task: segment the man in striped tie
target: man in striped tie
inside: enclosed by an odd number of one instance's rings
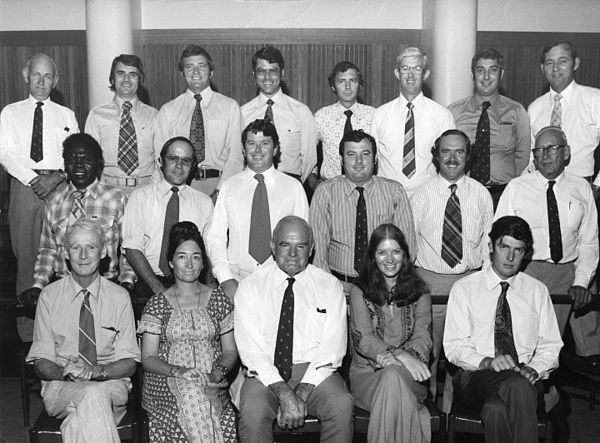
[[[42,394],[45,408],[49,415],[64,419],[61,424],[62,440],[67,443],[120,442],[116,426],[125,415],[131,376],[140,360],[140,352],[136,341],[133,311],[127,291],[99,274],[99,262],[107,253],[102,225],[88,218],[82,218],[68,229],[65,238],[65,252],[72,269],[71,275],[49,285],[41,293],[37,308],[33,343],[27,358],[27,363],[33,363],[35,371],[42,381]]]

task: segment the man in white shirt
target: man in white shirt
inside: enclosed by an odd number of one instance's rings
[[[170,285],[172,274],[166,259],[169,232],[173,224],[179,221],[194,222],[204,237],[211,219],[213,208],[212,200],[205,194],[187,185],[196,166],[194,149],[190,141],[183,137],[174,137],[166,142],[161,151],[159,161],[163,177],[161,181],[147,185],[133,192],[126,207],[123,223],[123,239],[122,248],[137,277],[135,292],[137,298],[143,300],[154,294],[164,292]]]
[[[423,83],[430,75],[426,53],[418,48],[410,47],[403,50],[398,56],[394,73],[400,84],[400,96],[376,109],[373,118],[370,134],[374,136],[377,142],[379,151],[379,175],[399,181],[406,189],[410,198],[412,191],[435,175],[435,169],[431,160],[431,149],[437,137],[444,131],[455,127],[454,120],[450,111],[423,95],[422,88]]]
[[[142,102],[138,97],[138,88],[143,85],[145,75],[141,59],[137,55],[121,54],[113,60],[109,76],[110,90],[114,92],[114,97],[110,103],[97,106],[89,112],[85,126],[85,132],[93,136],[101,145],[104,153],[105,165],[101,181],[120,188],[129,194],[134,190],[150,182],[156,168],[156,158],[153,142],[156,119],[158,111]]]
[[[346,351],[347,334],[346,305],[342,287],[338,280],[330,274],[307,263],[313,249],[312,232],[307,222],[299,217],[289,216],[282,219],[274,229],[271,246],[276,262],[263,267],[242,281],[236,294],[234,316],[236,342],[242,363],[249,370],[241,391],[239,434],[242,442],[273,442],[272,429],[274,419],[282,429],[293,429],[303,426],[307,414],[315,415],[321,422],[321,442],[351,442],[353,434],[353,400],[337,370]]]
[[[159,151],[165,142],[175,136],[182,136],[190,139],[194,147],[197,160],[197,168],[192,174],[193,179],[192,186],[210,196],[215,203],[222,182],[243,169],[243,158],[239,134],[242,130],[241,115],[238,102],[213,90],[210,83],[214,73],[214,65],[211,57],[205,49],[196,45],[189,45],[183,51],[179,60],[178,69],[188,88],[186,92],[162,106],[158,114],[156,133],[154,141],[155,151]]]
[[[565,134],[559,127],[551,126],[541,129],[536,136],[533,152],[536,171],[516,178],[509,182],[497,208],[496,218],[506,215],[516,215],[526,220],[532,228],[534,239],[534,252],[525,272],[544,283],[553,294],[569,294],[574,301],[573,308],[577,311],[591,300],[590,288],[593,284],[599,257],[597,212],[590,184],[583,179],[568,172],[565,166],[569,162],[571,150]],[[585,356],[600,354],[600,314],[594,310],[578,318],[572,317],[570,323],[578,355]],[[560,332],[564,330],[570,309],[570,305],[555,305]]]
[[[295,215],[308,220],[308,204],[305,192],[299,181],[274,168],[280,156],[280,141],[274,125],[266,120],[257,120],[247,125],[241,136],[247,166],[243,171],[230,178],[223,184],[205,240],[214,275],[227,295],[233,299],[239,281],[260,267],[272,262],[269,245],[272,229],[283,216]],[[263,189],[266,194],[266,206],[259,206],[258,195],[265,195],[260,193],[259,188]],[[254,251],[255,246],[259,252]]]
[[[477,181],[465,175],[471,152],[471,144],[466,134],[458,129],[446,130],[436,141],[432,153],[434,166],[438,172],[435,177],[415,190],[410,199],[412,205],[417,243],[416,263],[418,275],[427,283],[431,294],[448,295],[454,282],[481,268],[487,249],[486,235],[490,229],[493,215],[492,198],[484,186]],[[433,360],[431,366],[432,377],[430,381],[430,389],[434,398],[437,391],[436,374],[442,343],[446,310],[446,305],[432,305],[432,320]],[[444,395],[444,410],[448,411],[451,385],[446,383]],[[455,207],[458,211],[460,223],[458,227],[452,225],[449,220]],[[457,253],[452,255],[450,241],[457,245]]]
[[[457,281],[452,288],[448,304],[443,344],[448,361],[460,368],[453,378],[455,399],[481,411],[486,443],[537,443],[537,409],[539,380],[547,378],[550,372],[558,366],[558,356],[562,343],[548,290],[544,284],[520,271],[523,258],[532,251],[533,240],[530,228],[521,217],[506,216],[497,220],[491,228],[489,245],[492,263],[487,268]]]
[[[543,48],[541,56],[541,68],[550,86],[550,90],[532,102],[528,109],[533,137],[543,128],[549,125],[560,126],[565,133],[571,147],[571,161],[566,167],[566,171],[574,175],[585,178],[591,183],[594,170],[594,152],[600,141],[600,89],[581,85],[575,82],[574,77],[580,63],[580,59],[574,46],[568,41],[553,41]],[[595,199],[600,196],[600,175],[592,183]],[[533,170],[533,166],[528,169]]]
[[[281,160],[279,170],[295,177],[303,183],[312,171],[317,162],[316,149],[316,133],[314,117],[310,109],[304,104],[283,93],[281,89],[281,83],[284,72],[284,60],[280,51],[274,47],[267,45],[257,51],[252,58],[252,67],[259,93],[255,98],[242,106],[241,110],[245,126],[257,119],[266,119],[275,125],[280,139]]]
[[[56,65],[53,59],[44,54],[35,54],[28,61],[22,72],[23,79],[28,85],[30,94],[27,99],[7,105],[0,114],[0,163],[12,177],[10,189],[9,220],[12,249],[17,259],[16,295],[33,285],[34,267],[40,239],[46,197],[67,179],[63,170],[62,143],[70,134],[80,132],[74,113],[69,109],[59,105],[50,99],[50,93],[58,82],[59,77]],[[32,340],[33,320],[21,316],[17,321],[17,329],[22,340],[28,342]]]

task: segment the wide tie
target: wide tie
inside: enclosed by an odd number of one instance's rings
[[[159,267],[165,277],[171,277],[171,271],[168,264],[167,253],[169,241],[169,236],[171,229],[179,220],[179,198],[178,194],[179,190],[176,186],[171,187],[172,194],[167,204],[164,223],[162,242],[161,251],[159,261]]]
[[[515,364],[519,365],[518,355],[516,351],[513,334],[511,312],[506,296],[509,285],[509,282],[501,282],[501,293],[498,299],[495,320],[494,335],[495,357],[503,355],[510,355],[512,358]]]
[[[193,145],[197,162],[200,163],[205,159],[205,131],[201,103],[202,98],[201,94],[195,94],[194,98],[196,102],[195,108],[192,117],[190,128],[190,136],[189,138]]]
[[[291,377],[293,360],[293,344],[294,322],[294,299],[293,286],[295,279],[291,276],[288,280],[288,285],[285,290],[281,307],[274,357],[274,364],[284,381],[288,381]]]
[[[97,362],[97,356],[95,332],[93,311],[91,309],[89,299],[91,293],[83,288],[80,292],[84,298],[80,308],[79,329],[79,343],[78,347],[79,357],[83,358],[88,365],[95,365]]]
[[[350,110],[347,110],[343,112],[346,116],[346,119],[344,128],[344,132],[343,134],[345,135],[353,130],[351,121],[351,117],[353,114],[354,113]]]
[[[475,143],[473,147],[474,155],[474,161],[471,167],[470,177],[476,180],[483,184],[487,184],[490,178],[490,125],[489,116],[487,110],[490,106],[490,101],[484,101],[481,106],[482,110],[477,126]]]
[[[119,134],[117,163],[119,167],[125,174],[129,175],[139,166],[137,141],[135,129],[130,111],[132,107],[131,102],[125,101],[122,106],[122,113]]]
[[[43,160],[43,115],[42,106],[45,104],[42,102],[37,102],[37,105],[34,114],[32,134],[30,152],[30,157],[33,161],[38,162]]]
[[[249,241],[249,253],[260,265],[271,256],[270,241],[271,234],[270,215],[268,200],[268,196],[263,174],[255,174],[254,178],[258,181],[257,185],[255,189],[252,204]]]
[[[364,196],[364,187],[355,187],[359,195],[357,203],[355,231],[354,264],[354,269],[359,272],[364,261],[365,253],[367,249],[368,241],[367,227],[368,229],[366,202]]]
[[[462,244],[462,220],[460,202],[456,193],[457,185],[453,183],[450,187],[451,193],[446,205],[443,224],[442,243],[441,255],[444,261],[453,269],[463,258]]]
[[[415,148],[414,125],[414,120],[413,105],[410,101],[407,105],[408,111],[406,117],[404,136],[403,161],[403,174],[410,179],[414,174],[416,169]]]
[[[264,116],[264,120],[273,124],[274,124],[274,120],[273,113],[272,105],[274,104],[273,100],[269,99],[267,101],[267,108]]]
[[[555,184],[555,180],[548,181],[547,198],[548,221],[549,227],[549,241],[551,256],[552,260],[557,264],[563,257],[562,236],[557,203],[553,187]]]
[[[79,218],[85,217],[86,213],[85,208],[83,201],[86,193],[86,189],[77,189],[72,192],[71,197],[72,201],[71,206],[71,212],[75,219],[76,220],[81,219]]]
[[[550,123],[551,126],[556,126],[560,127],[562,123],[562,110],[561,101],[562,97],[561,94],[556,94],[554,98],[554,105],[552,111]]]

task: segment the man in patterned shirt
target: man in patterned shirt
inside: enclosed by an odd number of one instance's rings
[[[45,213],[37,258],[34,270],[33,287],[22,292],[19,297],[22,303],[29,307],[35,304],[42,289],[52,280],[57,280],[69,274],[64,246],[64,236],[67,228],[83,217],[97,221],[105,231],[105,246],[107,250],[107,262],[101,263],[100,270],[104,277],[125,283],[125,277],[128,273],[131,281],[132,269],[124,262],[119,253],[121,227],[127,196],[121,189],[99,182],[104,164],[102,149],[96,140],[88,134],[81,133],[69,136],[63,144],[63,158],[69,184],[52,195],[46,202]]]

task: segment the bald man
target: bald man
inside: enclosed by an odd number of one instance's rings
[[[49,194],[65,181],[66,175],[63,169],[62,143],[70,134],[79,132],[78,124],[74,114],[71,110],[50,100],[50,93],[60,79],[53,59],[44,54],[35,54],[28,61],[22,72],[23,79],[29,88],[29,97],[24,100],[7,105],[0,114],[0,163],[11,176],[9,218],[12,248],[17,259],[17,272],[16,295],[33,285],[34,266],[37,254],[44,212],[44,201]],[[32,341],[33,319],[23,317],[17,319],[17,326],[21,339],[26,342]]]

